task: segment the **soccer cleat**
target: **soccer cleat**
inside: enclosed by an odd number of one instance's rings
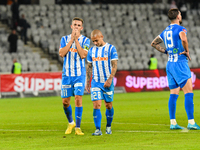
[[[171,124],[170,127],[171,130],[184,129],[184,127],[182,127],[177,124],[175,125]]]
[[[75,135],[84,135],[84,134],[81,130],[80,128],[75,128]]]
[[[106,127],[106,134],[112,134],[112,132],[111,127]]]
[[[71,134],[72,130],[76,125],[75,123],[73,124],[69,124],[67,130],[66,129],[65,134]]]
[[[101,130],[97,129],[96,129],[94,133],[91,134],[94,136],[98,136],[102,135],[102,134]]]
[[[200,130],[200,128],[196,123],[193,125],[189,123],[188,124],[187,129],[192,130]]]

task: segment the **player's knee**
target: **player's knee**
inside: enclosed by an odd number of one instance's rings
[[[75,96],[75,104],[77,107],[81,107],[82,105],[82,96]]]
[[[62,99],[63,105],[65,108],[69,107],[70,103],[70,100],[66,98],[64,98]]]
[[[112,103],[106,103],[106,109],[111,109],[112,107]]]

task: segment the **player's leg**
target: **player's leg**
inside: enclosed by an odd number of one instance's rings
[[[67,130],[66,129],[65,134],[71,134],[72,130],[76,125],[74,121],[73,122],[72,112],[72,108],[70,104],[70,98],[72,97],[67,97],[69,98],[62,98],[63,103],[63,107],[64,111],[69,123]]]
[[[78,95],[75,95],[75,115],[76,123],[75,134],[80,135],[84,135],[84,134],[81,130],[80,128],[82,116],[83,109],[82,104],[82,96]]]
[[[101,107],[101,100],[97,100],[93,101],[93,116],[94,122],[96,129],[94,133],[92,135],[96,136],[101,135],[102,135],[101,128],[101,121],[102,117],[100,109]]]
[[[176,103],[179,95],[180,87],[177,88],[173,89],[170,89],[170,95],[168,105],[170,120],[170,128],[171,130],[176,129],[185,129],[177,124],[175,115],[176,113]]]
[[[63,106],[64,111],[69,123],[68,127],[65,133],[65,134],[69,134],[73,131],[72,130],[75,126],[75,122],[73,121],[72,114],[72,108],[70,104],[71,95],[72,97],[73,95],[72,90],[73,90],[71,86],[71,82],[69,78],[70,77],[63,76],[62,79],[61,91],[61,95]]]
[[[194,95],[193,92],[192,81],[190,77],[189,79],[182,83],[183,88],[182,86],[182,88],[184,92],[185,96],[185,109],[187,114],[188,120],[188,124],[187,128],[189,129],[193,129],[196,130],[194,129],[200,130],[200,127],[195,123],[194,118],[194,110],[193,95]]]
[[[82,101],[82,96],[84,95],[85,81],[85,76],[77,76],[79,77],[74,77],[74,82],[73,80],[74,87],[75,103],[75,115],[76,123],[75,134],[78,135],[84,135],[84,134],[81,130],[80,128],[81,124],[82,114],[83,110]]]
[[[172,72],[169,68],[169,70],[166,70],[167,74],[168,81],[170,90],[170,95],[168,103],[169,114],[170,118],[170,128],[171,130],[176,129],[184,129],[184,128],[179,126],[176,121],[176,115],[175,117],[176,111],[176,104],[179,94],[180,88],[176,81],[175,80],[173,75],[172,74],[173,70]]]
[[[106,134],[112,134],[111,126],[112,120],[113,122],[114,109],[112,105],[112,102],[106,102],[105,100],[106,112],[107,123],[106,126]]]

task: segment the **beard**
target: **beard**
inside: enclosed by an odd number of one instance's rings
[[[182,24],[182,20],[179,21],[180,25]]]

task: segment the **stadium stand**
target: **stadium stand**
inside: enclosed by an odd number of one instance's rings
[[[118,70],[127,70],[148,69],[148,63],[149,55],[153,52],[158,60],[158,69],[164,69],[167,61],[167,56],[155,51],[150,45],[151,42],[169,23],[166,13],[170,8],[170,4],[158,3],[153,4],[104,4],[104,6],[97,4],[53,5],[20,5],[20,14],[26,14],[27,21],[31,24],[31,28],[28,32],[28,38],[31,39],[34,44],[42,48],[45,53],[47,51],[50,57],[55,58],[62,64],[63,59],[58,55],[58,51],[61,37],[71,33],[70,23],[73,18],[77,16],[83,18],[84,22],[84,26],[83,35],[90,37],[91,30],[98,28],[103,32],[105,40],[115,45],[119,53]],[[19,40],[19,53],[8,56],[7,52],[8,46],[6,41],[7,33],[1,29],[0,30],[1,37],[0,40],[1,47],[0,53],[4,53],[0,58],[4,56],[3,60],[8,60],[12,57],[16,57],[17,56],[22,64],[24,71],[57,71],[56,65],[50,65],[48,59],[42,59],[38,53],[31,54],[31,50],[23,45],[22,41]],[[193,68],[200,67],[200,56],[199,58],[200,50],[200,23],[199,18],[200,10],[188,9],[187,14],[187,19],[183,20],[183,26],[187,27],[190,52],[192,60],[188,65]],[[10,12],[9,6],[1,6],[1,19],[4,19],[10,16]],[[0,66],[0,72],[5,71]],[[9,60],[1,63],[9,63]],[[190,8],[189,3],[186,7]]]

